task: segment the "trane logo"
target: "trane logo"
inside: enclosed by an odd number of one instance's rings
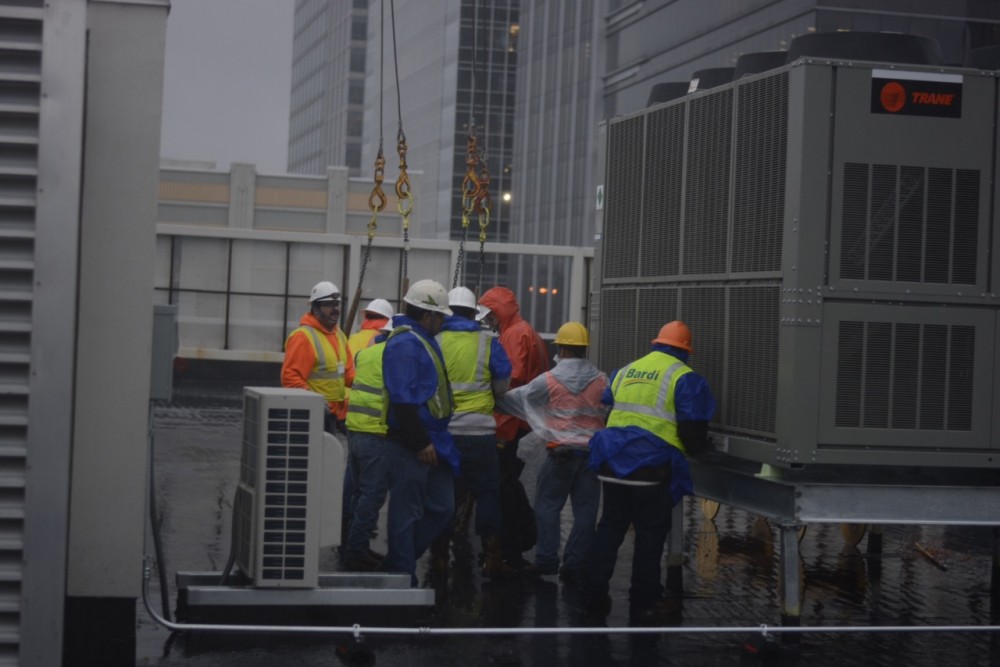
[[[951,106],[955,98],[955,94],[945,93],[911,92],[911,101],[915,104],[945,106]]]
[[[942,73],[920,73],[890,72],[883,70],[875,70],[872,80],[870,109],[874,113],[945,118],[962,118],[962,93],[963,85],[961,76]]]

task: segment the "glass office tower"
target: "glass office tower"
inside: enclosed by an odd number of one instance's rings
[[[360,176],[364,103],[368,0],[296,0],[295,4],[289,134],[288,172],[324,176],[327,166],[348,166],[350,176]]]

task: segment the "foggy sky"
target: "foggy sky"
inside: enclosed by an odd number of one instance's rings
[[[228,170],[230,162],[256,163],[258,173],[286,173],[292,31],[294,0],[172,0],[167,25],[161,152],[162,159],[215,162],[218,170]]]

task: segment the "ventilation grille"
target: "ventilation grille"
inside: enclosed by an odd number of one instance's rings
[[[981,174],[978,170],[959,170],[905,166],[846,163],[844,169],[843,206],[841,229],[840,277],[844,279],[964,285],[976,285]]]
[[[240,482],[248,486],[251,490],[256,488],[257,482],[257,470],[259,431],[260,399],[255,395],[247,393],[244,397],[243,443],[240,472]]]
[[[975,327],[966,325],[947,325],[879,322],[843,321],[839,323],[836,392],[835,425],[839,427],[947,431],[968,431],[972,430],[973,374],[975,363]]]
[[[601,356],[600,367],[607,372],[615,370],[634,360],[637,352],[633,324],[637,322],[636,289],[603,289],[601,297],[601,306],[600,347]]]
[[[718,274],[726,271],[729,212],[733,91],[729,89],[717,93],[691,100],[687,154],[688,175],[687,179],[683,252],[683,273],[687,275]]]
[[[693,331],[695,353],[691,359],[691,366],[707,380],[720,406],[712,424],[726,430],[770,438],[774,436],[776,417],[780,292],[780,284],[751,285],[623,288],[606,288],[601,293],[602,322],[617,325],[600,327],[601,341],[599,367],[608,372],[618,369],[649,352],[650,343],[664,323],[680,318],[690,325]]]
[[[640,241],[637,249],[641,258],[640,273],[643,277],[660,277],[677,275],[679,271],[682,190],[684,138],[684,104],[678,104],[651,112],[648,116],[648,132],[643,217]]]
[[[628,278],[637,276],[638,266],[635,242],[640,236],[643,168],[643,160],[636,157],[643,155],[644,117],[640,116],[611,124],[609,128],[609,140],[606,197],[606,215],[616,223],[605,227],[602,259],[605,278]]]
[[[263,580],[300,580],[304,579],[308,478],[310,449],[310,411],[302,409],[272,408],[267,410],[267,423],[263,502],[264,508],[261,547],[262,560],[258,570]]]
[[[777,380],[779,349],[779,327],[780,287],[776,285],[731,288],[729,294],[726,358],[727,359],[725,393],[719,397],[725,408],[725,423],[731,428],[769,436],[775,433],[777,397]]]
[[[33,655],[36,662],[60,653],[39,645],[46,633],[39,631],[23,632],[23,623],[43,620],[45,613],[60,607],[65,582],[47,579],[45,574],[63,559],[37,539],[25,545],[24,521],[35,521],[35,532],[45,531],[38,519],[52,520],[45,512],[52,499],[46,496],[44,484],[28,489],[32,480],[49,479],[48,485],[60,483],[50,473],[61,471],[68,460],[46,460],[30,439],[29,404],[51,402],[43,395],[31,395],[32,382],[41,377],[40,387],[63,372],[44,365],[44,354],[32,355],[32,338],[45,326],[44,317],[33,311],[33,293],[38,262],[43,261],[36,246],[39,227],[36,221],[38,189],[43,32],[43,3],[6,1],[2,4],[0,51],[0,164],[0,378],[0,465],[3,469],[3,519],[0,531],[0,610],[0,664],[25,664],[29,659],[18,653]],[[59,82],[51,81],[50,104],[59,105],[74,99]],[[32,596],[33,613],[22,614],[22,596]],[[26,459],[31,456],[34,476],[28,474]],[[56,180],[72,171],[72,167],[53,175]],[[34,645],[22,644],[22,638],[30,634]],[[34,562],[34,569],[26,573],[23,563]],[[69,354],[69,342],[61,350]]]
[[[658,336],[659,331],[663,324],[678,318],[678,287],[652,287],[638,289],[638,310],[639,316],[634,326],[635,336],[633,356],[629,361],[647,353],[652,339]]]
[[[236,561],[246,573],[252,573],[254,569],[254,542],[253,538],[254,530],[254,492],[244,484],[240,484],[237,488],[237,493],[235,501],[233,529],[235,533],[234,540],[236,547]]]
[[[780,270],[784,215],[787,137],[788,73],[749,82],[739,87],[736,119],[734,193],[731,272],[760,272]]]

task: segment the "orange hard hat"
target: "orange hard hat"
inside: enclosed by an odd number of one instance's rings
[[[694,352],[691,343],[691,332],[688,326],[681,321],[675,320],[664,325],[660,330],[658,336],[650,342],[669,345],[690,352]]]

